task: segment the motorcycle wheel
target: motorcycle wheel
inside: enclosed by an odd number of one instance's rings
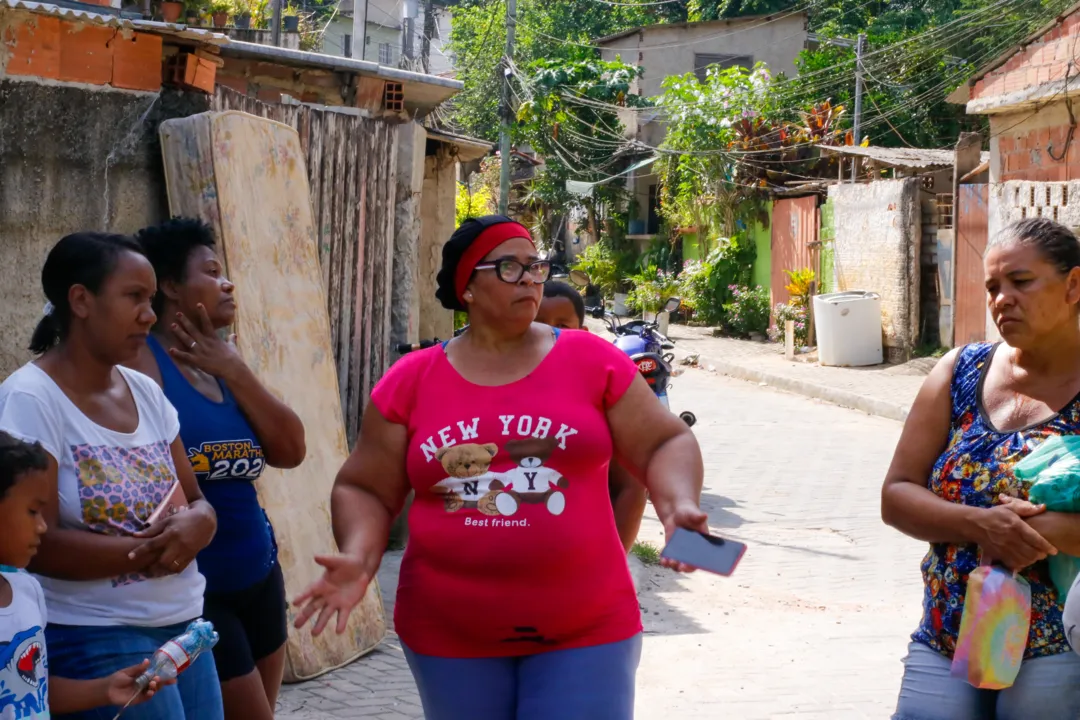
[[[687,411],[680,413],[679,417],[689,426],[687,427],[692,427],[696,424],[697,420],[696,416],[690,412]]]

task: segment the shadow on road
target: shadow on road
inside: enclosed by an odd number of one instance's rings
[[[703,492],[701,499],[701,508],[708,514],[710,528],[728,530],[739,529],[746,521],[738,514],[730,510],[739,507],[737,502],[725,496],[707,492]]]

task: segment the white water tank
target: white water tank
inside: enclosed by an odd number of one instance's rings
[[[876,293],[863,291],[851,291],[814,296],[815,324],[819,363],[824,366],[855,367],[878,365],[883,362],[881,305],[880,296]]]

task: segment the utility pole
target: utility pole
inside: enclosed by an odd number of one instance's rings
[[[863,81],[863,67],[862,60],[866,37],[865,34],[859,33],[856,49],[856,78],[855,101],[853,128],[853,139],[856,147],[861,146],[861,132]],[[850,182],[855,183],[857,176],[857,158],[853,158],[853,164]]]
[[[510,158],[511,146],[510,135],[512,115],[511,107],[510,68],[510,62],[513,57],[515,36],[516,18],[516,0],[507,0],[506,15],[506,28],[507,34],[505,54],[502,64],[502,88],[500,150],[501,163],[499,209],[499,214],[506,215],[508,211],[510,190],[510,173],[511,165]]]
[[[421,44],[421,60],[424,74],[430,74],[430,64],[431,40],[436,32],[436,16],[433,0],[426,0],[425,5],[423,36]]]
[[[366,59],[367,34],[366,33],[368,14],[369,0],[363,0],[363,10],[362,14],[357,11],[360,0],[354,0],[351,48],[351,56],[356,59],[362,60]]]
[[[282,18],[282,4],[283,0],[272,0],[271,41],[273,46],[281,47]]]
[[[405,0],[403,6],[405,15],[404,20],[403,53],[406,61],[402,65],[409,70],[413,70],[414,50],[414,37],[415,33],[414,24],[414,20],[417,14],[417,8],[418,0]]]

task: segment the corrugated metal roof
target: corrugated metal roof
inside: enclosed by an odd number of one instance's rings
[[[911,148],[898,148],[843,146],[818,146],[825,152],[864,157],[886,165],[919,169],[941,168],[954,166],[955,161],[955,152],[950,150]],[[981,155],[981,160],[988,161],[990,156],[989,152],[984,151]]]
[[[108,13],[100,13],[60,6],[51,3],[33,2],[26,0],[0,0],[0,7],[58,17],[63,19],[122,29],[130,29],[155,34],[172,36],[194,40],[204,43],[221,45],[229,42],[229,38],[223,34],[206,29],[192,28],[185,25],[138,19],[131,19]]]

